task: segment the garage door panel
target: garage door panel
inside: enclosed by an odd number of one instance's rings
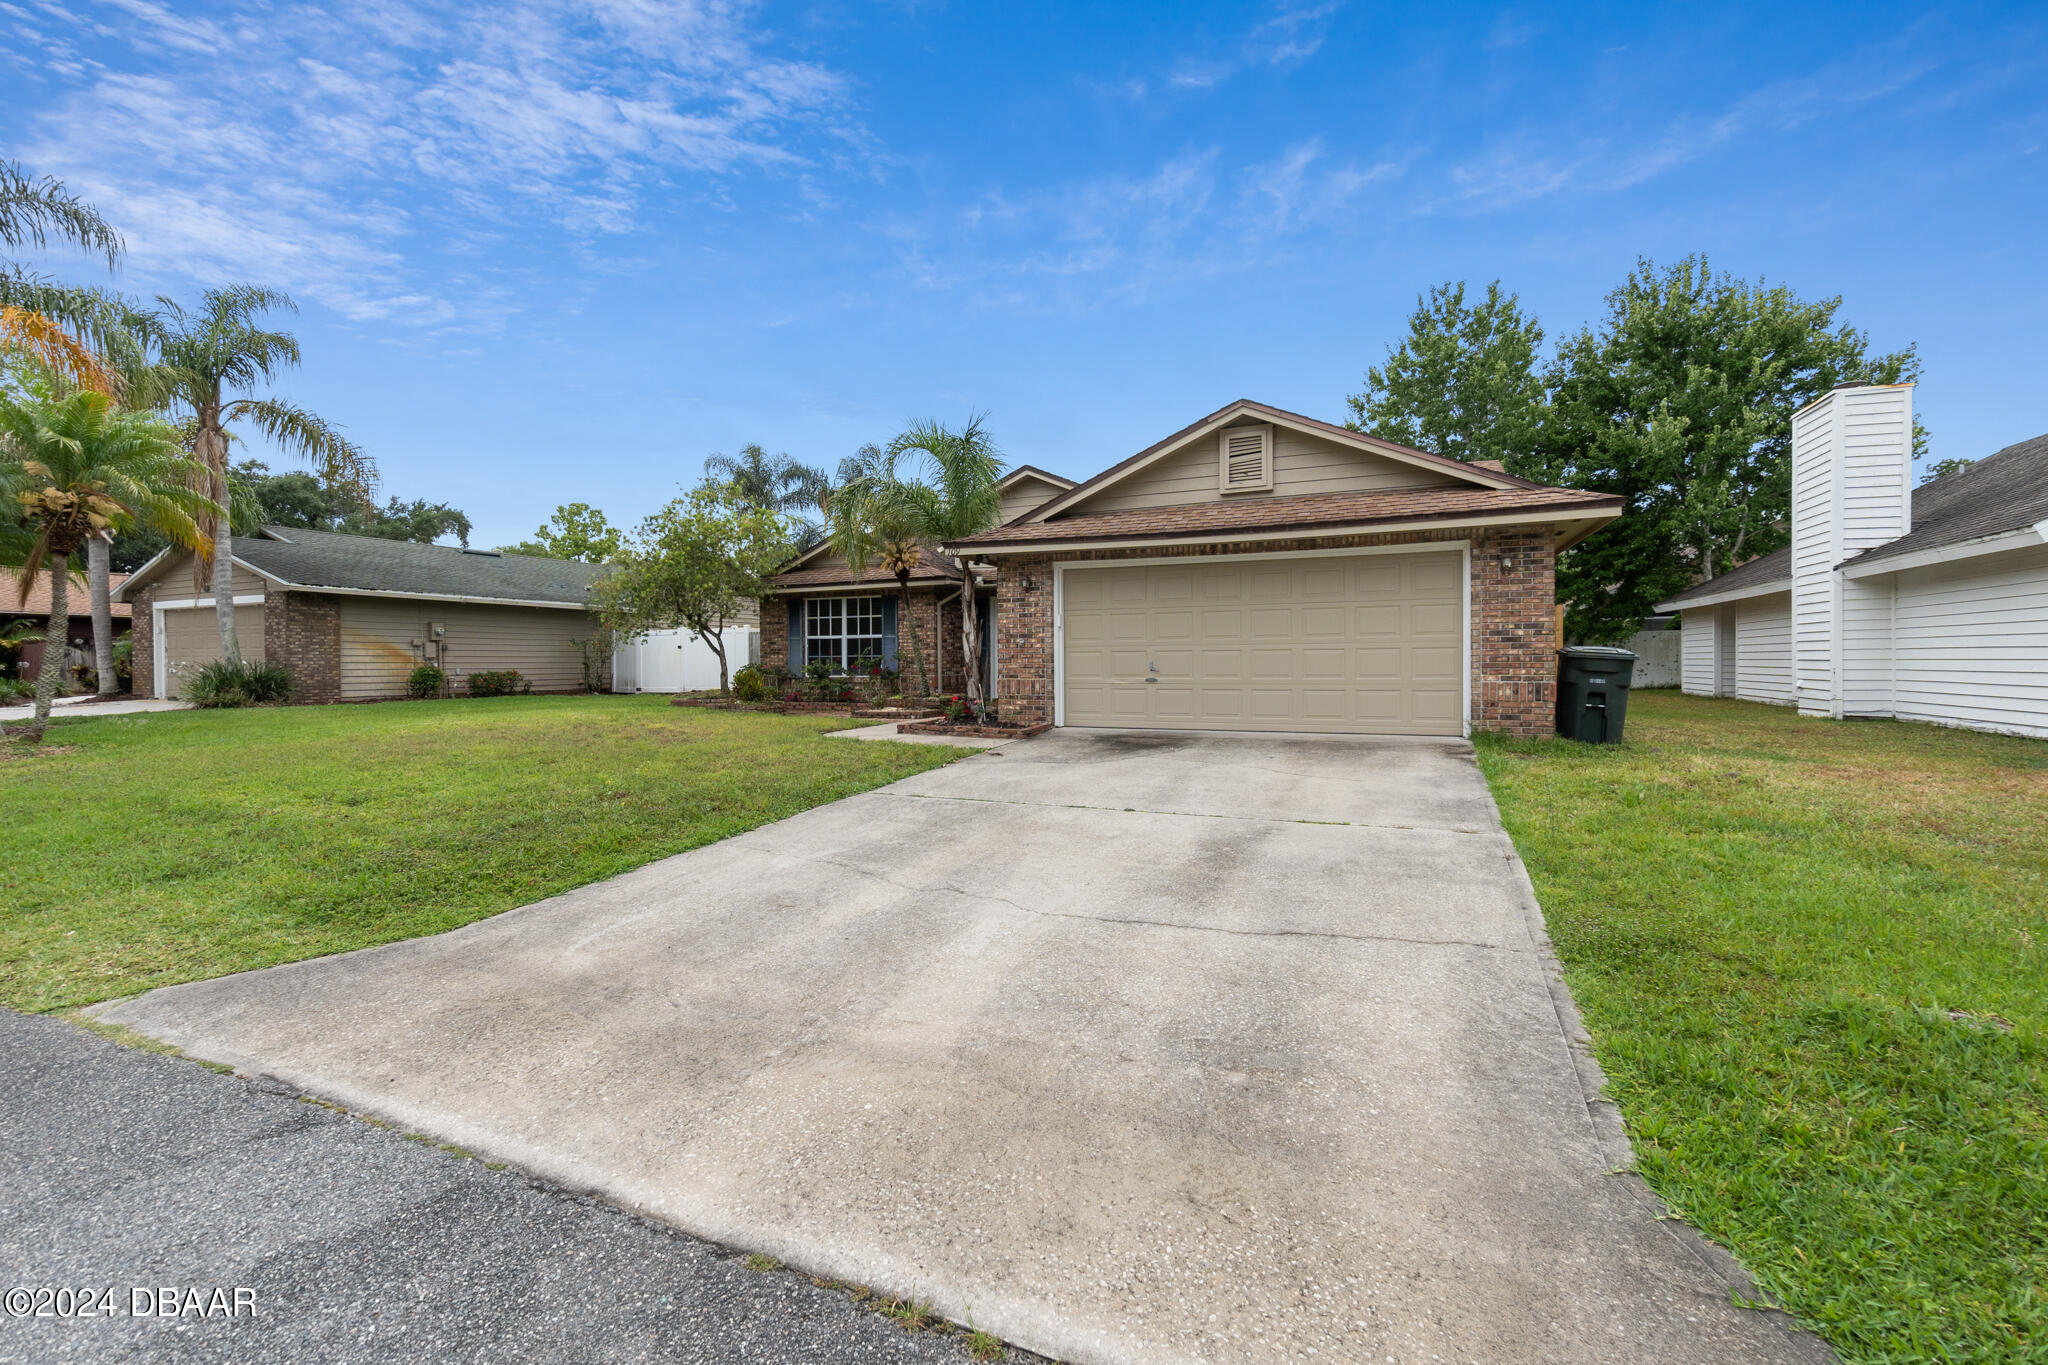
[[[1203,562],[1068,569],[1062,576],[1064,722],[1076,725],[1457,734],[1463,720],[1463,555],[1425,552],[1248,562]]]
[[[162,613],[164,628],[164,677],[159,680],[160,694],[167,698],[181,697],[184,684],[203,666],[221,657],[216,609],[210,605],[204,607],[168,609]],[[234,607],[237,644],[243,659],[261,661],[264,657],[264,606],[251,604]]]

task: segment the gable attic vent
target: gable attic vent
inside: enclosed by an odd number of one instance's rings
[[[1220,488],[1222,492],[1267,491],[1273,487],[1273,427],[1269,425],[1229,427],[1220,434]]]

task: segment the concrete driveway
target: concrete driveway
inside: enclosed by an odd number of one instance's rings
[[[1609,1174],[1627,1155],[1568,1021],[1530,893],[1467,747],[1449,742],[1054,732],[435,938],[160,991],[104,1011],[105,1018],[612,1198],[698,1234],[932,1303],[1024,1346],[1076,1361],[1755,1361],[1826,1359],[1815,1341],[1728,1302],[1733,1265],[1658,1213],[1634,1178]]]

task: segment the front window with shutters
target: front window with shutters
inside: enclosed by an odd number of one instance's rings
[[[1269,491],[1273,488],[1273,427],[1269,425],[1228,427],[1219,436],[1219,483],[1222,493]]]
[[[883,656],[883,599],[879,596],[812,598],[805,602],[805,662],[827,661],[837,672],[847,672],[865,657],[879,663]]]

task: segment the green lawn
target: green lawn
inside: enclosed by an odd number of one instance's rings
[[[675,708],[658,696],[513,698],[136,715],[60,722],[49,731],[50,749],[30,757],[0,746],[0,1002],[18,1009],[52,1010],[186,981],[447,930],[954,760],[962,749],[826,740],[845,720]]]
[[[2048,743],[1907,724],[1812,721],[1781,708],[1647,691],[1633,697],[1626,745],[1614,749],[1481,737],[1478,756],[1539,892],[1552,934],[1649,1181],[1677,1212],[1734,1250],[1772,1296],[1828,1338],[1847,1362],[2048,1360]]]

